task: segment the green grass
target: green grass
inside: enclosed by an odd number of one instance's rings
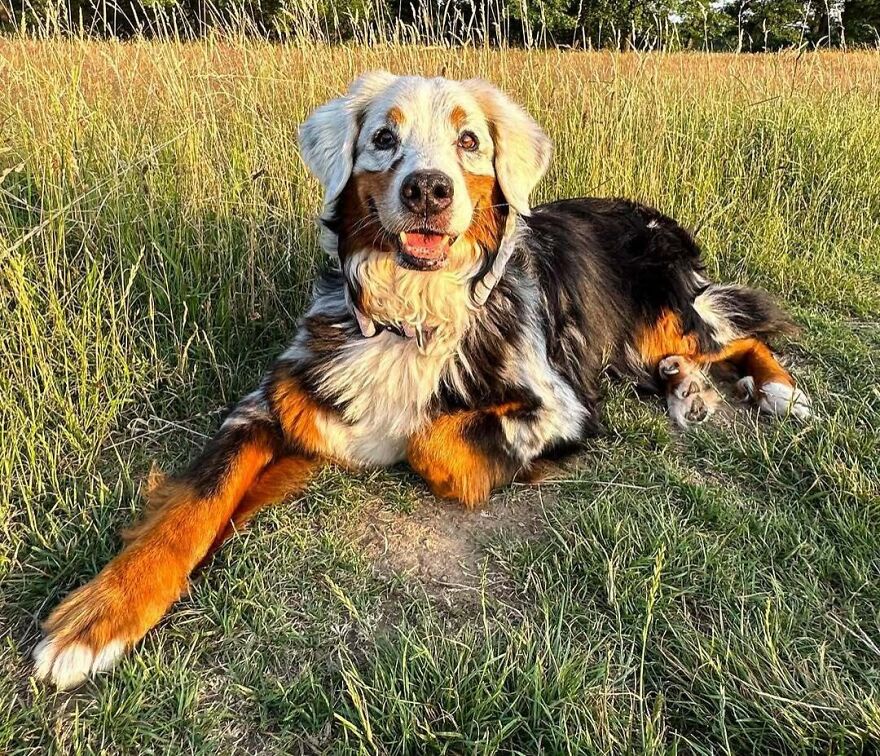
[[[298,48],[213,40],[192,44],[5,41],[0,49],[0,753],[294,752],[371,753],[872,752],[880,743],[880,251],[880,56],[864,53],[787,56],[652,56],[403,48]],[[93,575],[119,548],[118,530],[137,515],[139,486],[153,461],[170,470],[182,464],[217,424],[218,411],[249,389],[289,338],[321,260],[313,224],[320,194],[296,156],[295,125],[359,71],[377,66],[451,76],[487,75],[530,108],[558,144],[556,158],[537,200],[584,194],[626,195],[650,202],[699,230],[712,276],[767,287],[794,312],[804,332],[786,351],[794,372],[814,399],[818,417],[807,424],[772,423],[740,410],[683,438],[671,429],[659,401],[640,402],[629,387],[609,384],[605,435],[556,483],[499,492],[486,513],[460,513],[434,502],[418,479],[403,469],[356,475],[328,469],[301,499],[262,514],[251,531],[226,546],[178,605],[115,672],[59,695],[29,677],[39,621],[64,594]]]

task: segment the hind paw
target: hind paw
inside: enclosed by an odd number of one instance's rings
[[[710,386],[704,385],[697,379],[693,379],[684,383],[684,395],[680,396],[674,391],[667,393],[667,405],[670,416],[683,430],[707,420],[716,410],[719,399],[717,392]]]
[[[124,611],[113,598],[113,591],[104,590],[100,582],[94,581],[69,596],[53,613],[44,625],[45,636],[33,652],[36,678],[52,682],[60,690],[76,686],[93,674],[111,668],[125,652],[130,644],[129,623]]]
[[[757,388],[753,376],[747,376],[737,381],[737,391],[746,400],[756,401],[759,411],[776,416],[791,416],[798,420],[805,420],[811,417],[812,412],[810,399],[801,389],[783,382],[768,382]]]
[[[698,369],[696,365],[686,358],[680,355],[673,355],[667,357],[660,361],[657,368],[661,378],[667,381],[674,379],[675,376],[684,376]]]

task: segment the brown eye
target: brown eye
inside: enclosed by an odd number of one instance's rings
[[[458,143],[460,148],[466,151],[472,152],[477,150],[479,146],[479,142],[475,134],[469,131],[465,131],[459,136]]]
[[[373,136],[372,141],[375,147],[380,150],[391,150],[397,146],[398,140],[394,132],[388,128],[380,128]]]

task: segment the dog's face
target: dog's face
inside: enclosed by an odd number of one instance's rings
[[[399,268],[420,271],[473,268],[483,255],[495,252],[509,208],[526,215],[529,211],[529,194],[548,167],[551,149],[549,140],[534,120],[491,85],[479,80],[458,81],[395,76],[386,72],[374,72],[356,80],[346,95],[317,109],[300,129],[302,157],[325,187],[325,219],[337,234],[340,260],[355,254],[392,259]]]

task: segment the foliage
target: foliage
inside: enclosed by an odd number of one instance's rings
[[[124,37],[135,34],[197,36],[215,28],[274,38],[294,36],[333,42],[342,40],[427,42],[433,44],[482,43],[654,49],[694,48],[712,50],[763,51],[803,45],[829,46],[878,44],[880,25],[880,0],[413,0],[159,0],[0,0],[0,29],[23,28],[42,33],[80,33]]]

